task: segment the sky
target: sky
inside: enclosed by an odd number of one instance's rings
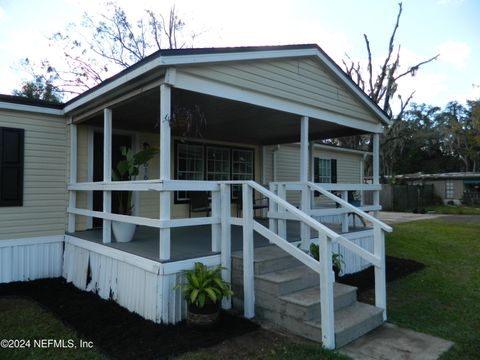
[[[365,63],[367,56],[363,34],[367,34],[370,42],[374,64],[384,59],[398,10],[398,0],[274,0],[244,0],[240,1],[194,0],[117,0],[118,4],[133,18],[141,16],[146,8],[166,14],[174,3],[181,18],[187,23],[186,31],[198,34],[194,42],[194,47],[246,46],[318,43],[339,65],[347,53],[351,58]],[[403,70],[440,53],[439,59],[422,67],[415,77],[404,77],[399,83],[399,92],[405,98],[415,90],[413,101],[442,107],[452,100],[463,102],[480,98],[480,0],[403,0],[403,12],[395,43],[402,45],[400,61]],[[28,78],[27,74],[19,70],[18,61],[27,57],[31,60],[40,61],[44,57],[62,59],[62,52],[49,46],[48,37],[55,32],[63,31],[69,23],[79,23],[84,12],[94,15],[103,12],[103,2],[96,0],[0,0],[0,93],[9,94]]]

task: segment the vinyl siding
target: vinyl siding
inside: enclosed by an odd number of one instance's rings
[[[181,69],[181,71],[192,75],[232,85],[303,104],[309,106],[326,110],[372,123],[377,123],[376,117],[368,107],[360,102],[355,95],[347,90],[319,61],[308,58],[301,59],[291,59],[260,61],[248,61],[229,64],[220,64],[193,66]]]
[[[77,129],[77,150],[78,154],[77,169],[79,182],[87,181],[87,172],[88,166],[87,162],[88,144],[87,136],[88,132],[88,126],[79,125]],[[159,193],[151,191],[147,192],[141,191],[138,196],[139,200],[138,208],[139,216],[151,218],[159,218]],[[255,153],[255,173],[256,181],[260,182],[262,173],[262,147],[253,145],[214,141],[203,139],[200,143],[204,143],[228,146],[254,149]],[[159,148],[159,134],[155,133],[132,133],[138,146],[146,142],[151,146]],[[171,214],[172,218],[184,218],[188,217],[188,204],[174,204],[174,197],[172,193],[172,203]],[[149,179],[159,179],[159,154],[149,162],[148,175]],[[77,207],[85,209],[87,205],[86,198],[86,192],[77,192]],[[82,216],[76,216],[76,231],[86,230],[86,218]],[[173,179],[175,176],[174,156],[175,142],[178,138],[173,137],[171,152],[172,156],[171,165],[171,173]],[[139,179],[144,179],[144,169],[141,167]],[[191,216],[205,216],[205,214],[197,213]]]
[[[0,126],[25,129],[24,176],[24,190],[23,206],[17,207],[0,207],[0,239],[12,239],[64,234],[66,218],[66,178],[67,174],[66,163],[66,123],[65,118],[22,112],[0,110]]]
[[[337,183],[361,183],[360,169],[361,170],[362,155],[352,154],[333,150],[327,150],[315,148],[314,152],[314,156],[324,159],[337,159]],[[299,181],[300,177],[300,147],[296,144],[290,144],[288,145],[281,145],[276,152],[276,173],[277,177],[276,181],[282,182]],[[273,181],[273,152],[274,146],[268,146],[266,152],[266,176],[267,182]],[[297,206],[300,201],[300,191],[289,191],[287,194],[287,200]],[[322,203],[322,196],[315,201]]]

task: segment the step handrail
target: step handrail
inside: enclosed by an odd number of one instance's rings
[[[366,220],[367,220],[373,224],[378,226],[385,231],[390,232],[394,231],[391,227],[378,219],[368,214],[359,208],[351,204],[337,196],[328,191],[317,184],[312,182],[307,182],[307,184],[311,190],[320,192],[323,195],[339,204],[343,207],[358,215]]]

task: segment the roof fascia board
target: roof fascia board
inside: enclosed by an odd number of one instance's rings
[[[45,107],[30,105],[19,104],[8,102],[0,102],[0,110],[10,110],[23,112],[27,112],[38,113],[57,116],[64,116],[64,111],[60,109],[49,108]]]
[[[378,116],[383,120],[386,125],[389,125],[391,122],[384,112],[380,110],[366,94],[359,88],[354,84],[352,79],[351,79],[341,70],[328,58],[319,50],[315,50],[317,56],[335,75],[341,79],[344,84],[360,98],[362,102],[366,105]]]
[[[338,152],[343,153],[348,153],[362,156],[366,154],[372,154],[371,152],[359,150],[340,147],[326,145],[322,144],[314,143],[314,148],[321,149],[328,151]],[[300,146],[300,143],[294,143],[293,145],[298,146],[296,147]]]
[[[299,115],[299,121],[301,116],[332,122],[341,125],[372,133],[383,133],[383,126],[379,124],[368,123],[365,121],[348,117],[343,115],[297,103],[287,99],[283,99],[242,88],[238,88],[233,86],[194,76],[177,70],[175,87],[227,99],[239,101]]]

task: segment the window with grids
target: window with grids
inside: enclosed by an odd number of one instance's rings
[[[331,183],[331,160],[329,159],[319,159],[318,170],[318,182],[321,183]]]
[[[453,199],[454,197],[454,184],[452,180],[446,180],[446,186],[445,197],[448,199]]]
[[[177,148],[177,179],[182,180],[204,180],[204,149],[202,145],[178,143]],[[188,199],[188,194],[184,191],[179,191],[177,194],[177,200],[184,200]]]
[[[206,151],[207,166],[206,167],[206,180],[215,180],[222,181],[230,179],[230,148],[225,148],[219,147],[207,146]]]
[[[254,151],[250,150],[232,149],[232,180],[252,180],[254,177]],[[233,185],[232,188],[232,198],[237,199],[240,193],[241,185]]]

